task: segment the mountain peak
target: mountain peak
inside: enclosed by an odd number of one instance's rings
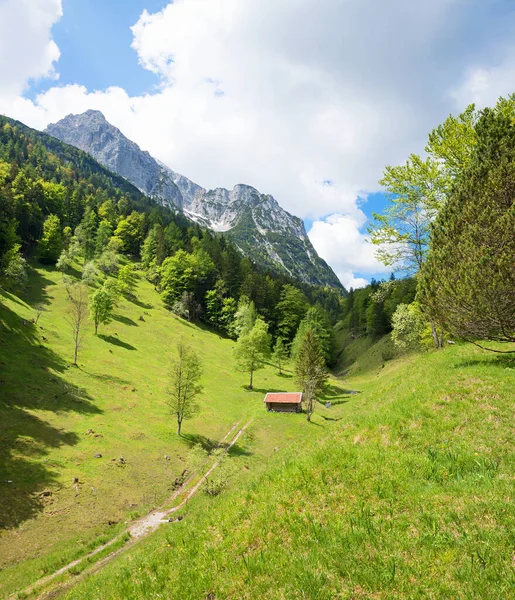
[[[242,252],[257,262],[280,271],[284,271],[302,281],[340,287],[340,283],[331,268],[318,256],[307,235],[302,220],[284,211],[272,196],[260,193],[256,188],[246,184],[238,184],[230,191],[221,187],[207,191],[187,178],[177,173],[142,150],[119,130],[108,122],[100,111],[89,110],[79,115],[71,115],[47,128],[47,133],[90,154],[107,168],[128,180],[146,195],[183,212],[190,219],[217,232],[227,232]]]

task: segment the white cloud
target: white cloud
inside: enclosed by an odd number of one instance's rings
[[[159,76],[159,87],[146,94],[132,98],[120,87],[92,93],[80,85],[55,86],[32,102],[19,95],[30,78],[51,75],[59,52],[50,37],[51,24],[60,16],[60,0],[6,0],[0,7],[0,35],[7,31],[10,46],[1,55],[9,57],[24,33],[36,27],[31,53],[17,70],[6,64],[8,93],[0,82],[0,110],[40,129],[70,113],[95,108],[150,153],[205,187],[230,186],[245,182],[275,196],[283,207],[298,216],[318,219],[312,231],[318,249],[348,283],[362,263],[371,264],[371,249],[364,243],[361,229],[363,216],[357,206],[356,197],[378,189],[377,182],[385,165],[402,162],[411,151],[421,152],[427,132],[453,110],[460,94],[485,94],[497,80],[510,80],[509,72],[497,75],[487,65],[457,91],[456,84],[476,62],[479,49],[488,45],[478,36],[470,44],[470,20],[474,14],[484,31],[488,27],[480,12],[494,4],[494,0],[434,0],[426,2],[409,0],[245,0],[176,0],[154,15],[144,11],[133,29],[133,47],[142,66]],[[324,246],[318,232],[323,232],[342,245],[337,253]],[[338,214],[331,220],[320,220],[327,214]],[[348,252],[348,261],[338,258]],[[329,179],[334,185],[322,185]]]
[[[461,110],[471,103],[475,103],[478,108],[494,105],[500,96],[506,96],[515,92],[515,56],[514,56],[494,67],[475,67],[469,70],[466,76],[460,85],[450,92],[455,101],[457,110]]]
[[[358,212],[356,218],[348,215],[334,214],[323,220],[315,221],[309,232],[309,237],[320,256],[330,264],[343,284],[348,289],[362,287],[368,282],[363,278],[356,278],[353,273],[372,274],[385,273],[389,272],[387,268],[375,258],[375,248],[369,241],[369,237],[361,231],[367,219],[363,213]]]
[[[3,0],[0,4],[0,96],[4,99],[13,99],[23,92],[29,81],[47,77],[57,78],[54,68],[54,64],[60,57],[59,49],[51,37],[51,28],[59,19],[62,15],[61,0]]]

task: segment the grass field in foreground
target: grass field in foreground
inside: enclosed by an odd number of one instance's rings
[[[348,380],[349,386],[361,392],[343,400],[341,418],[325,440],[304,440],[275,455],[266,471],[217,498],[196,497],[182,521],[164,527],[93,577],[81,582],[64,596],[68,599],[214,599],[459,598],[503,599],[515,596],[515,489],[514,420],[515,359],[489,354],[473,347],[455,345],[437,353],[404,357],[367,370]]]
[[[281,377],[272,366],[256,373],[254,391],[245,390],[248,376],[235,370],[232,357],[234,342],[175,317],[163,307],[159,297],[150,284],[140,277],[133,300],[123,299],[112,323],[99,329],[99,337],[93,336],[93,324],[89,322],[84,348],[80,351],[78,368],[71,365],[73,353],[71,334],[66,318],[67,299],[60,272],[40,267],[32,270],[28,290],[21,297],[11,294],[0,295],[0,598],[13,593],[103,543],[125,528],[127,522],[155,508],[170,496],[174,481],[184,470],[190,446],[198,442],[208,447],[221,440],[235,423],[255,417],[247,435],[230,451],[238,467],[233,486],[265,468],[268,457],[293,441],[306,437],[320,440],[326,434],[338,409],[321,409],[310,427],[302,415],[270,415],[264,411],[263,398],[267,390],[294,390],[291,372]],[[167,410],[166,393],[168,362],[180,337],[195,347],[202,359],[204,371],[200,414],[183,424],[183,437],[176,437],[176,425]],[[46,307],[36,327],[30,320],[35,316],[33,306],[42,302]],[[343,391],[333,383],[331,394],[336,401]]]

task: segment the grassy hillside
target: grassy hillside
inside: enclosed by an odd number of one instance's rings
[[[116,535],[130,522],[169,498],[175,480],[184,471],[190,447],[197,442],[210,449],[237,423],[254,417],[251,427],[231,452],[237,466],[234,482],[242,480],[265,468],[268,457],[302,436],[322,438],[331,423],[324,416],[335,413],[322,409],[310,428],[302,415],[272,415],[265,412],[262,402],[266,390],[294,390],[291,371],[280,378],[272,366],[255,374],[255,391],[246,391],[247,375],[234,370],[232,355],[233,341],[179,319],[163,308],[160,298],[151,285],[140,276],[133,300],[123,299],[112,323],[99,329],[99,337],[93,335],[93,323],[89,323],[84,347],[79,356],[79,368],[71,366],[73,351],[71,332],[66,320],[67,297],[60,273],[48,268],[31,269],[29,286],[22,298],[5,293],[0,297],[0,487],[0,598],[23,587]],[[167,413],[166,394],[168,359],[180,337],[194,346],[204,365],[202,408],[197,417],[184,423],[182,438],[175,436],[176,425]],[[42,302],[46,307],[36,327],[31,321],[35,315],[33,307]],[[340,394],[334,385],[332,394]]]
[[[515,591],[514,547],[515,511],[513,495],[515,471],[513,390],[515,385],[515,362],[512,358],[488,354],[470,346],[454,346],[440,352],[388,361],[381,370],[353,376],[345,383],[356,392],[340,400],[341,418],[324,441],[307,439],[274,456],[267,471],[218,498],[196,497],[182,521],[165,527],[93,577],[82,581],[65,596],[70,599],[161,598],[473,598],[512,598]]]
[[[368,336],[354,336],[349,333],[348,329],[344,328],[340,322],[335,327],[336,348],[338,348],[337,361],[333,371],[340,377],[344,377],[376,373],[383,368],[388,361],[398,358],[400,354],[393,344],[390,335],[384,336],[377,341]]]

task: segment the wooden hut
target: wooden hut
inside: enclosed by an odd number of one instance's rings
[[[302,408],[301,404],[303,394],[299,391],[294,393],[267,393],[264,399],[265,404],[268,411],[283,412],[301,412]]]

